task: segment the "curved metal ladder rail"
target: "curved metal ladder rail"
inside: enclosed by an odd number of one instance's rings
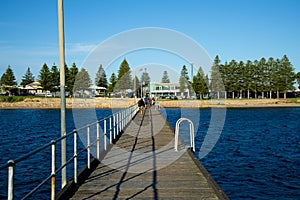
[[[177,120],[176,124],[175,133],[175,146],[174,144],[175,151],[178,151],[178,145],[179,131],[180,123],[184,121],[188,121],[189,122],[190,132],[190,142],[192,150],[195,152],[195,148],[194,135],[194,127],[193,123],[190,119],[186,118],[179,118],[181,119]]]

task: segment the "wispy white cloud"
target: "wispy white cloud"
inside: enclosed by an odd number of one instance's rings
[[[67,53],[73,54],[84,53],[88,53],[92,51],[97,45],[96,44],[92,44],[76,43],[72,43],[70,44],[66,44],[66,51],[68,51]]]

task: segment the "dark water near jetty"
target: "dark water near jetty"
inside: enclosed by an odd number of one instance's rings
[[[0,110],[0,165],[6,164],[9,159],[15,159],[31,151],[48,143],[52,140],[59,138],[61,136],[60,129],[60,109],[38,109]],[[20,199],[35,187],[43,180],[47,178],[51,173],[51,147],[29,158],[25,161],[17,163],[15,170],[15,175],[14,179],[15,183],[15,199]],[[94,109],[84,109],[76,110],[66,109],[66,127],[67,133],[71,132],[76,128],[84,126],[77,121],[80,121],[86,124],[94,122],[110,115],[114,112],[110,109],[99,109],[95,111]],[[49,199],[50,197],[51,182],[49,181],[36,192],[30,199]],[[0,199],[7,199],[7,170],[2,170],[0,173]],[[67,139],[67,161],[73,156],[73,136]],[[85,166],[86,152],[78,156],[78,160],[83,160],[78,162],[78,170]],[[68,167],[67,177],[68,181],[73,175],[73,166],[71,163]],[[82,137],[78,137],[78,152],[85,147],[80,140]],[[56,168],[61,164],[60,156],[56,156]],[[59,190],[60,182],[60,174],[57,174],[57,190]],[[56,145],[57,155],[60,155],[60,143]],[[94,118],[91,114],[95,114]],[[79,115],[82,119],[78,119]],[[76,120],[74,117],[74,112],[75,114]]]
[[[253,108],[249,109],[227,109],[224,127],[217,143],[209,154],[200,160],[217,182],[231,199],[300,199],[300,108]],[[6,163],[8,159],[13,159],[56,138],[60,137],[60,111],[55,109],[28,110],[0,110],[0,165]],[[17,166],[16,171],[15,181],[21,183],[15,187],[17,199],[24,194],[24,190],[31,188],[33,183],[46,177],[42,171],[45,170],[50,172],[49,150],[32,159]],[[172,127],[180,117],[187,117],[194,121],[196,128],[196,145],[199,150],[210,124],[212,109],[167,109],[163,111]],[[0,199],[5,199],[7,194],[6,188],[7,170],[0,171]],[[75,128],[72,111],[67,109],[67,131],[70,132]],[[34,199],[50,199],[42,195],[49,192],[50,183],[36,194]],[[113,112],[109,109],[100,109],[95,111],[98,118],[106,117]],[[193,116],[199,114],[199,118]],[[219,112],[215,108],[214,112]]]
[[[200,160],[216,181],[231,199],[300,199],[300,108],[249,108],[245,109],[227,109],[225,124],[221,135],[217,143],[211,152],[207,156]],[[201,145],[210,123],[211,109],[194,109],[194,112],[200,112],[200,122],[196,137],[196,145],[199,149]],[[176,121],[184,110],[174,109],[167,109],[167,118],[174,128]]]

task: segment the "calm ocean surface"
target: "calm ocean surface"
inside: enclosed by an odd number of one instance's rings
[[[232,199],[300,199],[300,108],[251,108],[247,109],[227,109],[224,127],[218,141],[210,153],[200,160],[228,196]],[[8,159],[13,159],[60,136],[60,110],[55,109],[39,110],[28,110],[0,110],[0,165],[6,163]],[[45,175],[45,170],[50,173],[49,150],[17,166],[15,179],[17,200],[38,180],[45,178],[50,174]],[[162,111],[174,128],[177,120],[181,117],[186,117],[192,119],[196,125],[196,147],[200,148],[211,122],[212,109],[167,109]],[[7,193],[6,188],[7,170],[0,171],[0,199],[5,199]],[[73,119],[72,110],[67,110],[67,132],[72,131],[75,127]],[[45,195],[50,188],[46,186],[32,199],[50,199]],[[96,111],[98,118],[106,117],[113,112],[109,109],[100,109]],[[214,113],[218,113],[218,109],[214,109]],[[220,109],[220,113],[224,113],[224,110]]]

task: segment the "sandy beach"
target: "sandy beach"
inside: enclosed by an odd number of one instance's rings
[[[229,108],[238,108],[265,107],[300,107],[300,99],[237,99],[201,100],[160,100],[159,98],[158,102],[161,107],[170,108],[208,108],[212,107]],[[74,98],[66,98],[66,107],[69,108],[123,108],[131,106],[135,102],[133,98],[94,98],[90,99]],[[0,109],[41,109],[60,108],[60,98],[27,98],[23,101],[14,103],[0,102]]]

